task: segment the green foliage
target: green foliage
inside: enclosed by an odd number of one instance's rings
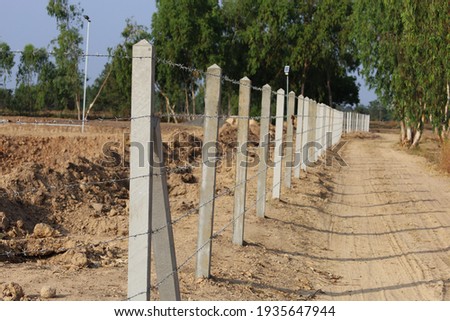
[[[53,63],[49,61],[49,56],[45,48],[36,48],[32,45],[28,43],[25,47],[21,56],[16,79],[17,83],[17,87],[15,93],[15,105],[16,109],[29,111],[29,112],[52,106],[56,98],[53,94],[53,76],[55,73],[55,67]]]
[[[153,42],[156,48],[158,57],[188,66],[194,66],[199,69],[204,70],[214,63],[221,64],[220,36],[221,32],[220,25],[219,6],[217,1],[209,0],[192,1],[188,0],[167,0],[165,1],[157,1],[157,11],[152,18],[152,30],[151,34]],[[179,69],[160,63],[157,67],[157,73],[156,77],[159,93],[165,98],[166,108],[178,107],[178,111],[182,110],[189,113],[191,104],[195,110],[195,97],[202,80],[198,73]]]
[[[11,75],[11,71],[14,66],[14,54],[12,53],[8,44],[3,42],[0,42],[0,80],[4,83],[6,83],[7,77]]]
[[[366,106],[359,104],[354,108],[354,110],[353,111],[360,114],[369,114],[369,110]]]
[[[370,102],[368,107],[369,113],[371,117],[371,120],[378,121],[388,121],[393,119],[391,111],[387,108],[378,100],[375,100]]]
[[[81,74],[78,67],[83,53],[80,47],[83,39],[80,34],[80,30],[83,26],[82,19],[83,10],[77,5],[71,5],[68,0],[49,0],[47,11],[50,16],[56,19],[59,34],[53,42],[54,46],[53,48],[56,66],[54,83],[60,108],[74,109],[75,105],[79,109],[80,96],[81,90]]]
[[[221,66],[225,75],[235,80],[248,76],[254,85],[260,87],[269,82],[273,90],[286,87],[286,78],[282,68],[287,64],[291,66],[289,90],[332,105],[354,105],[358,103],[358,88],[355,77],[347,75],[359,65],[354,38],[353,9],[356,1],[310,0],[303,1],[281,0],[277,1],[265,0],[166,0],[157,2],[157,12],[153,15],[151,34],[147,28],[128,19],[122,34],[122,42],[109,50],[111,57],[103,71],[88,90],[88,102],[95,102],[94,110],[111,112],[122,117],[130,114],[131,86],[132,46],[142,39],[149,39],[154,43],[158,60],[156,74],[158,98],[163,112],[180,112],[195,113],[202,112],[204,100],[204,74],[174,65],[171,62],[203,70],[215,63]],[[38,110],[42,108],[81,110],[79,105],[82,88],[82,79],[79,67],[83,53],[81,48],[82,38],[80,31],[83,27],[83,9],[67,0],[49,0],[47,7],[48,16],[55,18],[59,36],[51,42],[53,54],[50,60],[44,50],[28,45],[21,56],[14,102],[17,108],[29,111]],[[223,112],[236,113],[238,102],[238,87],[224,80],[222,90]],[[6,44],[0,44],[0,72],[2,77],[9,75],[14,62],[14,58]],[[260,112],[260,92],[252,91],[252,115]]]
[[[154,15],[152,21],[152,36],[159,57],[204,70],[213,63],[219,64],[227,76],[236,80],[247,75],[257,87],[268,83],[274,88],[284,88],[286,83],[283,67],[287,64],[291,65],[290,89],[321,101],[328,100],[331,104],[343,103],[354,104],[358,102],[358,88],[353,77],[347,77],[347,72],[355,69],[358,63],[353,57],[355,48],[350,38],[352,1],[311,0],[307,1],[232,0],[224,1],[219,5],[217,1],[204,0],[195,2],[185,1],[157,1],[158,10]],[[187,106],[203,83],[197,74],[189,71],[181,70],[159,63],[157,71],[158,88],[166,100],[166,105],[175,109],[187,111]],[[236,85],[224,82],[223,93],[223,105],[225,110],[236,110]]]
[[[394,106],[395,115],[399,119],[404,120],[406,125],[421,131],[425,119],[430,120],[434,128],[438,128],[443,124],[448,124],[448,115],[444,108],[447,100],[446,89],[450,79],[449,74],[450,67],[449,8],[448,1],[442,0],[423,1],[419,0],[397,1],[380,1],[360,0],[355,2],[354,25],[354,34],[363,68],[362,72],[369,84],[375,89],[383,104]]]
[[[12,109],[13,94],[12,90],[7,89],[0,87],[0,109]]]

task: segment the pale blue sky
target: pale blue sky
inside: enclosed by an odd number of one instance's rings
[[[70,3],[79,3],[85,14],[89,16],[91,20],[90,30],[89,53],[93,54],[97,53],[106,54],[108,47],[113,47],[121,42],[121,33],[125,26],[126,19],[131,18],[139,24],[144,25],[150,28],[151,18],[156,9],[155,0],[75,0]],[[12,50],[22,50],[26,44],[30,43],[38,47],[48,47],[57,34],[55,19],[49,16],[46,9],[49,0],[0,0],[1,5],[0,18],[0,41],[8,43]],[[93,58],[89,58],[88,73],[91,83],[102,70],[107,58]],[[84,38],[86,35],[86,23],[85,28],[82,32]],[[14,87],[14,82],[7,87]]]
[[[89,48],[89,53],[107,54],[107,47],[113,47],[121,41],[121,34],[127,18],[132,18],[139,24],[150,27],[152,14],[157,10],[155,0],[77,0],[70,3],[79,3],[91,20]],[[56,37],[57,33],[55,20],[47,14],[46,7],[49,0],[0,0],[1,7],[0,16],[0,42],[5,42],[9,44],[12,50],[22,50],[26,44],[30,43],[38,47],[48,47],[51,40]],[[89,58],[88,74],[91,82],[98,76],[107,60],[106,58]],[[367,89],[364,80],[359,78],[361,103],[366,104],[377,98],[375,94]],[[14,82],[9,82],[8,87],[14,87]],[[85,38],[86,29],[81,32]]]

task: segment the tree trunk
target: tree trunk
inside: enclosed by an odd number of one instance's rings
[[[410,148],[414,148],[414,147],[418,146],[419,143],[422,136],[422,130],[416,130],[413,137],[412,143],[410,147]]]
[[[400,126],[401,130],[400,137],[400,144],[403,145],[406,143],[407,137],[406,125],[404,120],[400,120]]]
[[[167,121],[170,122],[171,118],[170,116],[173,115],[174,121],[175,123],[179,123],[174,115],[174,110],[175,109],[171,108],[170,101],[169,97],[161,90],[159,91],[164,98],[165,100],[166,109],[167,119],[168,117]]]
[[[407,125],[406,128],[406,143],[409,144],[412,142],[413,136],[413,130],[411,126],[409,125]]]
[[[108,73],[101,85],[98,92],[97,93],[95,97],[89,106],[89,107],[86,113],[86,118],[87,120],[88,116],[96,101],[99,97],[104,87],[105,86],[110,75],[112,70],[112,68],[111,68]]]
[[[167,110],[168,108],[169,113],[173,115],[174,123],[176,123],[177,125],[178,121],[178,120],[176,116],[175,115],[175,105],[171,106],[170,103],[167,106]]]
[[[424,112],[421,116],[420,120],[418,121],[417,128],[414,130],[410,148],[412,148],[417,147],[419,143],[422,136],[424,127],[425,119],[425,114]],[[423,107],[423,110],[427,109],[426,108],[426,103]]]
[[[77,110],[78,120],[82,120],[82,118],[80,106],[80,97],[78,93],[77,92],[75,99],[75,103]]]

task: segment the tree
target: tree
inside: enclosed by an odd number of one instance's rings
[[[449,77],[449,40],[448,31],[449,21],[447,1],[442,0],[424,1],[415,0],[403,1],[375,1],[361,0],[355,2],[354,27],[356,41],[363,68],[362,72],[369,84],[375,89],[383,104],[394,106],[395,114],[401,125],[401,142],[412,147],[417,146],[422,135],[425,121],[429,120],[435,129],[448,128],[448,107],[446,89]]]
[[[349,33],[352,2],[324,0],[297,1],[282,0],[278,1],[260,0],[256,1],[243,0],[239,1],[227,1],[223,3],[224,38],[226,53],[226,69],[240,72],[239,78],[244,74],[255,80],[255,85],[261,86],[268,82],[275,88],[284,88],[286,79],[283,70],[284,65],[290,65],[292,71],[289,77],[291,90],[321,101],[327,101],[332,106],[339,103],[347,103],[354,104],[359,102],[356,78],[347,76],[347,72],[355,69],[358,63],[353,57],[354,50]]]
[[[83,26],[82,16],[83,10],[77,5],[69,4],[69,0],[49,0],[47,7],[47,11],[50,16],[56,18],[57,27],[59,32],[58,37],[53,41],[54,47],[53,49],[56,63],[56,72],[54,82],[59,104],[64,108],[72,109],[76,108],[78,113],[78,119],[81,119],[80,101],[81,93],[81,75],[79,69],[79,65],[83,52],[80,47],[83,39],[80,34],[80,30]]]
[[[369,109],[370,119],[376,121],[387,121],[392,119],[391,112],[391,111],[384,106],[379,100],[376,100],[369,102],[368,111]]]
[[[13,67],[14,67],[14,53],[12,53],[8,44],[4,42],[0,42],[0,80],[5,84],[7,80],[7,78],[11,76],[11,72]]]
[[[221,63],[220,39],[221,31],[218,2],[213,0],[200,0],[195,2],[187,0],[168,0],[164,1],[157,1],[157,11],[152,18],[152,39],[157,49],[157,55],[165,60],[204,70],[213,63]],[[183,106],[182,110],[187,114],[196,112],[195,98],[196,94],[202,82],[202,76],[199,72],[179,68],[169,63],[158,63],[156,77],[158,92],[164,98],[167,113],[182,109],[178,106]]]
[[[353,111],[360,114],[370,114],[367,106],[360,104],[358,104],[354,109]]]
[[[352,12],[352,2],[348,0],[343,1],[323,0],[318,3],[317,9],[314,15],[314,20],[317,25],[317,33],[314,40],[319,48],[316,59],[316,68],[323,73],[323,77],[326,82],[327,99],[323,99],[331,107],[335,103],[340,103],[344,101],[336,101],[332,98],[335,92],[335,86],[339,86],[344,89],[340,93],[349,93],[348,97],[341,98],[356,105],[359,101],[358,96],[358,90],[355,77],[347,76],[347,73],[355,71],[359,63],[355,57],[355,53],[356,49],[351,40],[350,32],[351,28],[350,19]]]
[[[52,80],[50,77],[50,73],[54,70],[54,66],[49,60],[49,56],[45,48],[35,48],[31,43],[25,46],[21,56],[16,79],[17,85],[15,96],[16,106],[20,109],[25,107],[30,112],[35,109],[40,109],[46,106],[51,96],[51,88]]]

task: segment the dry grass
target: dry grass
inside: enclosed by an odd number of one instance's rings
[[[408,149],[404,148],[408,153],[419,156],[423,157],[438,170],[446,173],[450,174],[450,140],[448,140],[443,143],[441,143],[440,139],[430,130],[425,130],[422,138],[419,145],[415,148]]]

